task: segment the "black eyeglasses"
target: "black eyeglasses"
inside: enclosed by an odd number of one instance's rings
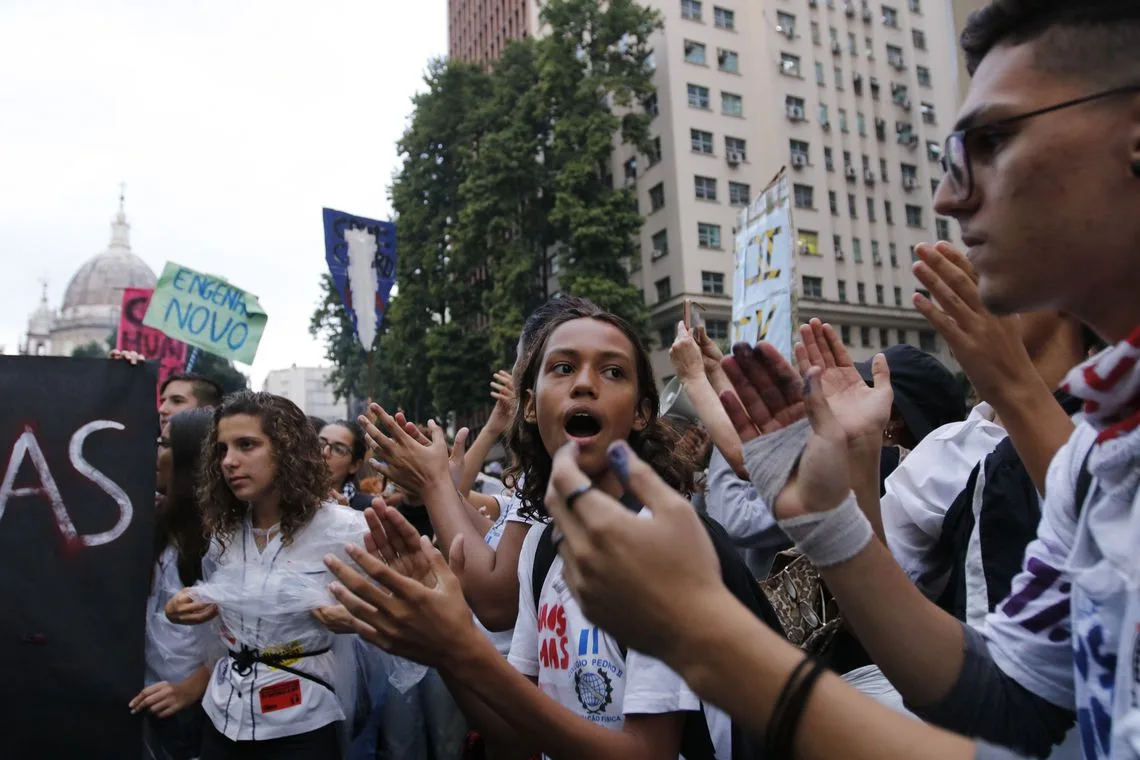
[[[319,438],[319,442],[322,452],[325,448],[329,448],[334,453],[342,457],[351,455],[352,451],[349,447],[339,442],[331,442],[323,438]]]
[[[948,179],[956,200],[960,202],[970,199],[973,189],[972,167],[966,139],[972,134],[1003,127],[1041,115],[1083,104],[1111,96],[1140,90],[1140,82],[1103,91],[1022,114],[984,124],[975,125],[952,133],[946,138],[941,164],[946,179]]]

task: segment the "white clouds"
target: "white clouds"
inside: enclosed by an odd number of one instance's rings
[[[324,268],[320,209],[327,206],[375,218],[388,217],[387,187],[396,164],[395,148],[428,59],[446,50],[446,2],[405,3],[394,0],[197,0],[193,3],[147,0],[8,0],[0,5],[0,264],[0,343],[12,351],[38,298],[37,278],[47,275],[52,303],[57,306],[69,277],[85,259],[107,246],[119,180],[125,180],[133,249],[158,272],[167,259],[221,275],[257,294],[271,317],[252,374],[257,385],[269,368],[321,362],[323,349],[307,335],[308,319],[318,297],[317,281]]]

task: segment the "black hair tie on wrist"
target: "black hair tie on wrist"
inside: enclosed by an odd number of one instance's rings
[[[811,656],[804,658],[793,670],[784,685],[777,699],[765,733],[764,748],[764,757],[773,760],[791,760],[794,755],[795,734],[808,698],[816,681],[823,672],[824,667]]]

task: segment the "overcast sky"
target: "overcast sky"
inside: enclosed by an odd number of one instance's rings
[[[256,388],[271,368],[324,363],[322,346],[308,335],[308,321],[318,297],[318,276],[325,270],[321,206],[384,219],[390,211],[387,190],[396,162],[395,143],[403,130],[428,59],[446,52],[446,0],[30,0],[1,0],[0,11],[0,345],[13,354],[39,298],[38,278],[47,277],[51,304],[58,307],[69,278],[84,261],[107,246],[120,182],[125,182],[132,248],[158,273],[167,259],[222,276],[257,295],[270,318],[251,375]]]

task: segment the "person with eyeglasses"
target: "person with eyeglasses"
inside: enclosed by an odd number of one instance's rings
[[[367,452],[363,430],[356,422],[347,420],[337,420],[322,427],[319,432],[319,444],[330,473],[330,481],[332,485],[333,497],[339,502],[360,511],[370,507],[374,496],[361,490],[357,478]]]

